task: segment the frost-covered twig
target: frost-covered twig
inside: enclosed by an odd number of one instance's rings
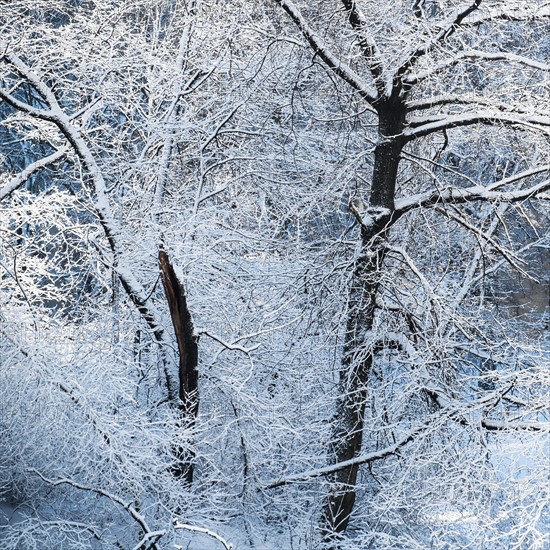
[[[206,330],[200,330],[198,335],[204,335],[212,339],[222,345],[226,349],[230,351],[238,351],[248,355],[253,351],[257,349],[261,344],[254,345],[246,348],[234,342],[232,343],[227,342],[219,336],[210,332]]]

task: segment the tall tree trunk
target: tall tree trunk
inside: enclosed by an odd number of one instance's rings
[[[367,386],[373,362],[374,351],[370,337],[375,317],[376,301],[386,250],[386,242],[394,205],[395,193],[400,154],[405,142],[402,136],[406,112],[402,98],[381,103],[378,107],[379,119],[379,141],[375,150],[372,183],[368,206],[364,215],[354,212],[361,225],[361,252],[356,262],[348,303],[347,323],[339,382],[339,393],[333,425],[332,444],[332,460],[337,463],[352,459],[360,454],[362,445]],[[332,489],[323,509],[321,527],[326,542],[335,543],[338,534],[346,530],[353,510],[356,498],[356,487],[359,465],[354,465],[337,471],[332,477]]]
[[[198,339],[194,333],[194,328],[191,315],[188,308],[184,288],[177,276],[166,252],[160,249],[159,254],[159,261],[164,289],[166,294],[178,346],[179,358],[179,367],[178,408],[180,425],[194,428],[199,405],[198,390]],[[188,483],[192,483],[193,477],[193,465],[194,453],[180,445],[176,445],[174,451],[176,462],[170,469],[175,477],[185,479]]]

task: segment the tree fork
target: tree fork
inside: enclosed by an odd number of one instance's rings
[[[178,347],[179,361],[179,384],[178,395],[179,423],[194,428],[199,407],[198,386],[198,338],[195,334],[191,315],[187,305],[186,295],[183,286],[178,278],[167,254],[164,250],[159,250],[159,263],[163,284],[169,307]],[[193,465],[194,453],[177,445],[175,452],[177,463],[170,468],[176,478],[184,478],[188,483],[192,483],[193,477]]]

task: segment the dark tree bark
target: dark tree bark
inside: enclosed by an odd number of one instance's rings
[[[339,397],[337,403],[332,438],[333,444],[332,453],[335,464],[359,456],[362,446],[367,383],[373,362],[374,349],[368,347],[369,333],[373,328],[376,300],[380,279],[380,275],[386,252],[386,243],[394,209],[395,191],[400,155],[405,142],[402,135],[405,124],[406,110],[403,99],[399,97],[379,104],[377,108],[379,115],[379,139],[374,154],[374,168],[368,208],[364,217],[354,212],[361,225],[361,253],[356,262],[348,304],[348,314],[339,384]],[[340,469],[332,477],[333,489],[324,506],[321,526],[326,543],[334,541],[336,534],[346,531],[356,498],[356,487],[359,464]]]
[[[166,251],[159,250],[159,264],[165,291],[178,346],[179,358],[179,388],[178,393],[179,401],[178,406],[181,424],[192,428],[195,424],[199,406],[198,387],[198,339],[194,332],[194,328],[191,315],[187,305],[185,291],[175,272]],[[193,464],[194,454],[178,445],[175,449],[176,463],[172,467],[172,472],[175,477],[184,479],[190,484],[193,479]]]

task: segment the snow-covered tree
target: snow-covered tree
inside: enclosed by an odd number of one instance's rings
[[[548,243],[548,48],[543,39],[550,8],[545,2],[434,1],[387,3],[342,0],[238,2],[140,0],[129,3],[15,0],[0,12],[0,179],[0,396],[3,402],[0,492],[25,505],[25,519],[0,528],[6,547],[228,548],[230,539],[242,548],[538,548],[548,543],[544,457],[547,434],[546,272]],[[519,299],[521,286],[542,297],[530,308]]]
[[[484,298],[488,286],[503,267],[510,265],[528,279],[545,274],[525,262],[525,251],[547,246],[546,216],[537,210],[536,199],[548,199],[548,137],[550,121],[545,110],[548,98],[545,33],[549,8],[546,3],[460,2],[377,3],[366,1],[323,1],[299,5],[287,0],[275,0],[287,18],[286,34],[296,27],[315,62],[327,68],[329,78],[345,82],[364,111],[356,115],[357,124],[371,124],[377,132],[364,142],[364,154],[349,166],[360,183],[348,206],[359,227],[359,246],[349,286],[338,392],[331,444],[331,465],[322,471],[332,482],[323,510],[322,528],[330,545],[347,529],[360,490],[366,526],[358,518],[356,526],[372,547],[413,547],[414,533],[407,533],[407,521],[422,512],[420,505],[409,508],[408,499],[432,503],[433,510],[467,506],[466,500],[435,505],[432,490],[391,487],[390,471],[402,462],[424,483],[440,468],[451,468],[450,458],[472,464],[467,438],[477,440],[479,457],[522,433],[542,430],[543,399],[525,399],[531,385],[542,382],[544,357],[510,330],[511,323],[495,316],[494,303]],[[542,534],[536,520],[519,536],[511,519],[508,534],[493,535],[540,544]],[[458,490],[460,475],[438,483],[440,491]],[[449,531],[447,543],[462,545],[474,544]],[[366,485],[360,483],[360,466],[371,464]],[[533,228],[532,238],[527,242],[518,234],[525,226]],[[499,523],[496,517],[483,519],[487,533]],[[310,472],[291,478],[297,480],[321,473]],[[480,498],[481,485],[470,494]],[[514,412],[510,417],[506,403],[512,403]],[[401,457],[412,453],[411,462]],[[539,519],[542,499],[537,506]]]

